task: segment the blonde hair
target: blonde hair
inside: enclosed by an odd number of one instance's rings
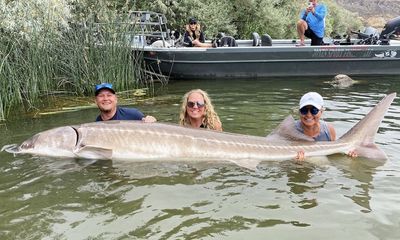
[[[191,29],[190,30],[190,26],[188,23],[186,26],[186,30],[191,38],[194,39],[200,39],[200,34],[201,32],[200,25],[198,22],[196,25],[196,28],[194,32],[196,37],[193,36],[193,33]]]
[[[183,126],[191,126],[190,118],[187,112],[187,105],[189,96],[193,93],[198,93],[202,95],[204,100],[205,106],[205,114],[203,118],[202,122],[205,127],[209,129],[217,130],[218,126],[222,126],[222,125],[217,113],[216,113],[212,104],[211,100],[206,92],[200,89],[193,89],[185,94],[182,99],[179,124]]]

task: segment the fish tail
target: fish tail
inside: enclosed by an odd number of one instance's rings
[[[363,118],[338,140],[348,143],[353,146],[358,156],[369,158],[380,159],[385,159],[387,158],[386,154],[375,145],[374,140],[377,133],[379,127],[388,109],[395,98],[397,93],[391,93],[385,97]]]

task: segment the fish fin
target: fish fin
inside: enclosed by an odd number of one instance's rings
[[[260,162],[260,160],[252,159],[237,159],[233,160],[229,160],[229,161],[234,163],[239,166],[242,167],[255,171],[256,170],[258,165]]]
[[[368,146],[364,145],[362,145],[356,146],[355,150],[358,156],[372,159],[378,159],[385,160],[387,159],[387,155],[377,146],[374,144],[369,144]]]
[[[295,125],[295,121],[292,115],[289,115],[267,136],[267,140],[271,140],[278,141],[278,140],[285,141],[308,141],[310,142],[315,141],[313,138],[308,136],[297,130],[296,126]]]
[[[358,156],[370,158],[383,159],[387,159],[386,154],[381,150],[374,144],[374,139],[381,123],[383,119],[391,104],[396,96],[396,92],[388,95],[384,98],[363,118],[346,133],[337,141],[348,143],[353,145],[353,148],[356,152]]]
[[[113,151],[110,149],[103,148],[95,146],[86,145],[75,150],[74,152],[77,156],[81,158],[92,159],[112,159],[112,157]]]
[[[329,162],[329,158],[326,156],[311,156],[313,157],[308,157],[306,160],[307,162],[312,164],[315,165],[320,166],[327,165],[331,162]]]

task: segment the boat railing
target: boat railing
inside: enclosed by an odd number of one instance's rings
[[[167,20],[164,14],[162,14],[150,11],[131,11],[129,18],[129,22],[131,25],[133,30],[133,34],[131,44],[134,47],[138,48],[146,46],[158,40],[161,42],[164,48],[170,41],[170,31],[167,26]]]
[[[161,42],[163,47],[167,46],[171,42],[170,31],[167,26],[167,20],[165,15],[150,11],[133,11],[129,13],[129,15],[120,17],[119,19],[113,22],[104,23],[100,22],[94,24],[94,34],[99,45],[101,45],[110,42],[110,38],[119,37],[119,41],[123,41],[123,44],[128,44],[134,48],[143,48],[158,40]]]

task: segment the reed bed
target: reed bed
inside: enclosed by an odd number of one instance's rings
[[[119,90],[126,90],[136,88],[144,84],[147,88],[149,83],[144,76],[142,59],[140,54],[133,52],[129,41],[134,34],[128,24],[111,23],[107,24],[89,24],[85,25],[73,24],[69,29],[58,34],[47,33],[32,37],[23,40],[20,36],[6,33],[0,36],[0,120],[4,120],[15,110],[29,111],[37,108],[44,104],[42,96],[60,94],[82,96],[93,94],[95,84],[102,82],[111,82]]]

